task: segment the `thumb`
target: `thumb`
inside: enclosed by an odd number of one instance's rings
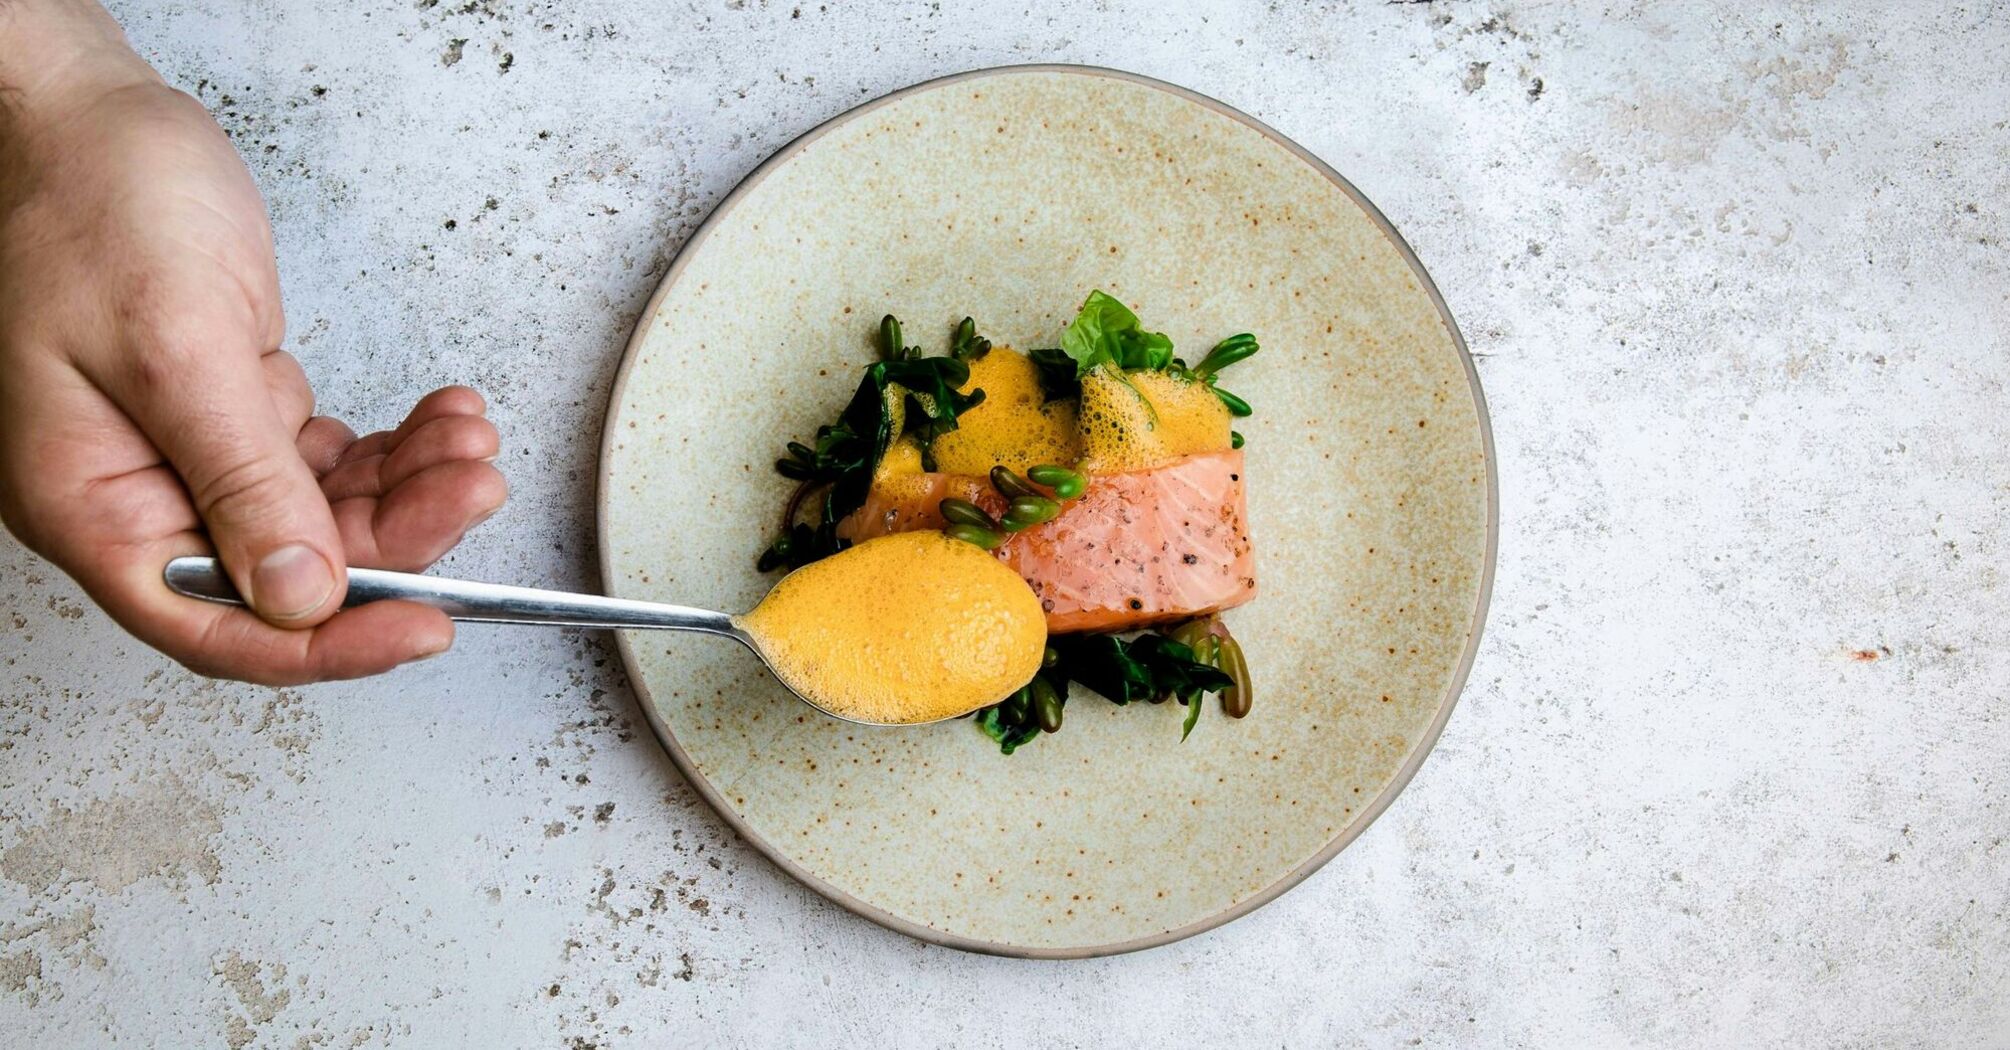
[[[109,391],[180,475],[222,561],[239,591],[262,618],[282,627],[307,627],[325,620],[337,610],[346,588],[345,557],[329,505],[268,393],[255,348],[237,350],[141,351],[143,362],[120,388]]]

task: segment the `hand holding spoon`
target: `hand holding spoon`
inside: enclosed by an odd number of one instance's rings
[[[831,716],[866,725],[919,724],[953,718],[998,700],[1023,684],[1038,669],[1045,641],[1044,616],[1031,592],[1015,573],[975,547],[929,531],[875,539],[787,575],[754,610],[744,617],[684,606],[352,567],[344,608],[381,600],[412,601],[439,609],[458,621],[586,627],[681,630],[723,636],[745,644],[798,699]],[[216,558],[183,557],[170,560],[164,574],[169,588],[188,597],[231,604],[244,603]]]

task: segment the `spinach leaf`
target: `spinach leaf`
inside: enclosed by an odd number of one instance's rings
[[[1061,348],[1032,350],[1029,355],[1038,369],[1047,401],[1079,396],[1081,376],[1100,366],[1128,384],[1125,373],[1141,371],[1165,371],[1207,384],[1235,417],[1250,416],[1252,409],[1244,399],[1215,386],[1218,371],[1258,353],[1259,345],[1252,333],[1238,333],[1218,342],[1198,364],[1191,367],[1173,354],[1173,343],[1165,334],[1145,331],[1136,315],[1116,299],[1099,290],[1092,292],[1063,336]]]
[[[1083,686],[1122,706],[1138,700],[1176,700],[1187,706],[1182,728],[1183,741],[1197,723],[1203,694],[1220,692],[1234,684],[1231,676],[1200,658],[1190,646],[1162,633],[1145,632],[1127,640],[1114,634],[1054,636],[1048,641],[1059,659],[1037,673],[1065,704],[1071,683]],[[1009,700],[980,710],[977,725],[1009,755],[1041,732],[1034,712]]]
[[[835,535],[835,521],[821,521],[815,526],[796,521],[760,555],[757,561],[757,571],[768,572],[778,568],[794,569],[844,549],[850,545]]]
[[[1214,692],[1233,684],[1228,675],[1197,659],[1191,647],[1163,634],[1147,631],[1128,641],[1113,635],[1064,636],[1050,640],[1060,655],[1056,670],[1120,705],[1143,699],[1186,699],[1204,691]]]
[[[949,357],[900,357],[879,361],[867,367],[855,395],[834,423],[818,428],[813,445],[789,442],[788,456],[776,462],[777,472],[808,485],[828,485],[814,525],[794,521],[761,555],[756,567],[765,572],[780,567],[796,568],[842,550],[846,544],[835,535],[836,524],[864,504],[877,465],[893,442],[903,435],[895,432],[893,404],[887,395],[892,387],[899,387],[906,433],[916,434],[925,448],[934,438],[957,428],[957,417],[983,400],[981,389],[965,394],[957,389],[970,378],[966,362]],[[898,322],[888,318],[894,342],[898,342]]]
[[[1077,363],[1059,348],[1042,348],[1032,350],[1027,354],[1036,367],[1045,400],[1049,402],[1078,397],[1080,393],[1080,379]]]
[[[1133,643],[1128,643],[1116,635],[1084,635],[1049,639],[1060,657],[1049,679],[1063,693],[1069,681],[1080,683],[1118,705],[1125,705],[1135,700],[1148,700],[1155,695],[1152,670],[1132,655]]]
[[[1001,704],[983,709],[978,715],[977,722],[980,729],[994,741],[998,743],[1003,754],[1010,755],[1018,748],[1041,733],[1038,723],[1029,719],[1022,723],[1012,723],[1007,721]]]

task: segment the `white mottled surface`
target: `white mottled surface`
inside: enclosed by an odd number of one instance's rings
[[[2004,582],[2010,435],[2010,13],[2000,5],[1730,5],[1685,17],[1668,8],[1449,2],[1341,7],[1103,4],[1052,15],[1018,5],[554,4],[189,2],[119,8],[140,48],[212,106],[249,158],[274,210],[293,341],[330,408],[381,425],[420,386],[469,379],[492,394],[516,500],[443,567],[454,574],[590,587],[593,451],[617,350],[672,251],[737,178],[792,135],[864,98],[951,69],[1039,59],[1109,63],[1176,80],[1248,110],[1328,159],[1383,207],[1433,271],[1479,358],[1499,442],[1503,538],[1492,618],[1467,697],[1411,789],[1355,846],[1282,901],[1218,932],[1147,954],[1062,966],[967,956],[906,941],[820,902],[730,839],[649,741],[604,638],[472,628],[452,655],[378,681],[283,692],[195,681],[124,638],[59,575],[12,546],[0,552],[0,1030],[19,1045],[725,1045],[1146,1045],[1208,1033],[1253,1045],[2004,1045],[2010,1042],[2010,612]]]

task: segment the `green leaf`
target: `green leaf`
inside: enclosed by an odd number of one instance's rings
[[[819,428],[812,443],[788,442],[788,456],[776,462],[778,473],[809,485],[828,484],[815,524],[794,523],[763,552],[757,564],[762,572],[782,567],[795,568],[838,552],[844,545],[834,534],[837,523],[863,505],[878,464],[900,433],[896,433],[887,390],[896,385],[904,392],[905,432],[917,435],[925,449],[934,438],[957,428],[957,417],[983,400],[982,390],[965,394],[956,389],[969,380],[969,366],[963,361],[945,357],[932,358],[900,356],[868,365],[852,399],[835,422]],[[889,315],[881,324],[882,349],[898,352],[899,322]]]
[[[1130,646],[1115,635],[1089,635],[1055,638],[1050,640],[1061,656],[1060,668],[1067,678],[1080,683],[1120,705],[1154,696],[1152,672],[1130,654]]]
[[[1036,721],[1030,719],[1024,723],[1014,723],[1005,718],[1002,704],[981,709],[975,722],[986,735],[999,744],[1001,752],[1006,755],[1012,754],[1016,749],[1040,734],[1040,728]]]
[[[1048,641],[1055,658],[1036,674],[1035,681],[1051,687],[1059,701],[1066,703],[1071,682],[1088,688],[1119,705],[1156,698],[1175,699],[1187,705],[1182,728],[1183,741],[1196,725],[1203,694],[1218,693],[1234,684],[1232,677],[1212,665],[1208,655],[1166,633],[1143,632],[1128,640],[1113,634],[1052,636]],[[976,724],[1008,754],[1040,733],[1036,705],[1015,705],[1011,699],[979,712]],[[1194,621],[1188,629],[1205,627]]]
[[[1058,636],[1049,640],[1059,657],[1055,667],[1041,673],[1059,688],[1069,681],[1078,682],[1120,705],[1156,697],[1180,697],[1194,690],[1215,692],[1233,683],[1229,676],[1197,659],[1192,649],[1168,636],[1148,631],[1127,641],[1113,634]]]
[[[757,571],[768,572],[778,568],[794,569],[847,548],[850,544],[836,536],[834,523],[820,523],[814,526],[798,522],[762,552],[757,562]]]
[[[819,431],[819,451],[829,449],[829,459],[838,468],[828,509],[833,524],[861,506],[867,496],[874,471],[890,445],[902,435],[895,433],[885,394],[889,384],[897,384],[908,392],[908,430],[925,429],[927,438],[956,429],[956,416],[983,400],[981,390],[965,396],[955,390],[970,376],[967,364],[950,358],[920,358],[878,362],[868,367],[864,379],[836,425]]]
[[[1155,695],[1182,697],[1193,691],[1217,691],[1232,684],[1232,679],[1226,674],[1198,659],[1192,648],[1165,635],[1146,633],[1137,637],[1129,646],[1132,658],[1147,667],[1152,676]]]
[[[1115,371],[1163,370],[1173,362],[1173,343],[1165,334],[1145,331],[1136,315],[1115,298],[1097,289],[1089,294],[1077,316],[1063,335],[1061,351],[1076,364],[1077,379],[1097,366],[1106,366]]]
[[[1080,381],[1077,363],[1059,348],[1041,348],[1030,351],[1028,355],[1036,367],[1046,402],[1078,397],[1080,393]]]

